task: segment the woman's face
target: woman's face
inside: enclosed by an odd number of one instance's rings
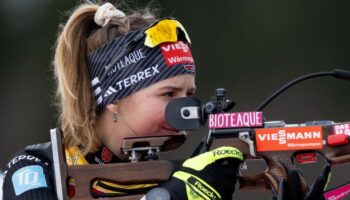
[[[118,121],[116,124],[118,132],[123,131],[122,135],[130,137],[133,136],[140,136],[161,135],[176,134],[180,132],[169,127],[165,120],[165,110],[166,106],[171,100],[176,98],[190,96],[194,94],[196,88],[195,84],[194,75],[186,74],[169,78],[152,85],[129,96],[117,103],[118,107],[117,118],[118,116]]]

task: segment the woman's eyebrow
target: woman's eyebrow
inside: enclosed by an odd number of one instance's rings
[[[160,87],[160,89],[165,89],[163,90],[167,89],[176,91],[180,91],[183,89],[181,87],[173,86],[162,86],[164,87]]]
[[[159,88],[160,89],[167,89],[175,91],[180,91],[184,89],[182,87],[172,86],[164,86]],[[197,89],[194,87],[190,87],[188,91],[193,92]]]

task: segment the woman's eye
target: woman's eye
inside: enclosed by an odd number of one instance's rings
[[[173,97],[174,96],[174,92],[167,92],[162,95],[168,97]]]

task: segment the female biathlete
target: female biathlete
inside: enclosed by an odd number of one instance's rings
[[[176,98],[190,96],[195,93],[195,65],[190,48],[191,41],[183,25],[174,18],[157,19],[150,10],[132,11],[127,14],[108,3],[100,5],[88,2],[79,5],[71,14],[67,22],[62,26],[58,37],[53,61],[59,107],[59,127],[63,134],[68,165],[83,164],[103,164],[123,162],[126,158],[121,151],[121,141],[127,137],[142,136],[175,135],[183,133],[170,127],[165,120],[165,108],[168,102]],[[231,199],[234,192],[238,167],[243,160],[242,152],[233,147],[221,147],[217,150],[229,153],[216,155],[213,151],[201,154],[185,161],[179,171],[175,172],[170,180],[161,184],[124,185],[98,180],[93,183],[92,190],[93,197],[111,197],[142,193],[159,188],[165,189],[170,199]],[[30,145],[18,152],[6,166],[3,190],[3,200],[18,199],[57,199],[54,184],[51,143]],[[284,195],[279,195],[279,199],[288,199],[291,189],[286,189]],[[292,188],[283,184],[285,188]]]

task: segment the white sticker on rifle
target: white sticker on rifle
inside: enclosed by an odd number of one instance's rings
[[[344,123],[342,124],[338,124],[333,126],[333,128],[334,134],[338,135],[341,134],[345,134],[350,136],[350,123]]]
[[[209,117],[209,129],[226,128],[232,128],[253,127],[262,127],[263,125],[262,112],[237,112],[235,113],[228,113],[210,114]]]

